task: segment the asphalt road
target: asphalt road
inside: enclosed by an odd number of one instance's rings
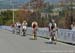
[[[48,42],[47,44],[48,40],[43,38],[38,37],[37,40],[31,40],[31,37],[33,37],[28,35],[24,37],[20,35],[12,34],[11,32],[4,30],[0,30],[0,53],[75,53],[75,46],[66,44],[65,43],[57,42],[57,44],[56,45],[52,44],[48,44]]]

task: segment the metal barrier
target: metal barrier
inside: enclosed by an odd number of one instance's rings
[[[49,37],[47,36],[49,36],[49,32],[48,32],[47,28],[38,28],[37,32],[37,36]],[[27,33],[30,34],[32,34],[32,28],[30,27],[28,27]]]
[[[12,28],[9,26],[0,26],[0,29],[11,31],[12,31]]]
[[[62,41],[75,44],[75,30],[62,29],[58,29],[57,39],[61,41]]]
[[[75,30],[63,29],[58,29],[57,33],[56,31],[57,39],[60,41],[66,42],[73,43],[75,44]],[[48,39],[49,35],[48,28],[38,28],[37,35],[38,36],[47,37]],[[9,26],[2,26],[1,28],[5,30],[13,31],[11,30],[13,29]],[[29,27],[27,29],[27,34],[31,34],[32,36],[32,29],[33,28]]]

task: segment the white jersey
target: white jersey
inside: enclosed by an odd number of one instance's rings
[[[55,23],[54,22],[55,28],[57,28],[57,24]]]
[[[51,29],[52,23],[49,23],[49,29]]]
[[[27,23],[22,23],[22,27],[23,29],[27,29]]]
[[[22,25],[18,22],[17,24],[16,22],[16,26],[20,26]]]
[[[27,26],[27,23],[22,23],[22,26]]]
[[[57,28],[57,24],[55,23],[49,23],[49,28],[52,29],[52,25],[54,25],[53,31],[54,30]]]
[[[57,24],[55,22],[54,25],[55,26],[53,30],[56,31],[57,29]]]

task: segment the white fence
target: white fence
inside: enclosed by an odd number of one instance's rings
[[[65,42],[74,43],[75,45],[75,31],[74,30],[64,29],[58,29],[57,34],[56,32],[57,38],[60,42],[61,41]],[[39,28],[37,34],[39,36],[45,37],[49,37],[49,35],[48,28]],[[1,26],[2,29],[12,31],[12,28],[9,26]],[[30,27],[28,27],[27,33],[30,34],[32,34],[32,28]]]
[[[57,36],[58,40],[66,42],[73,43],[75,44],[75,31],[74,30],[62,29],[58,29],[58,33]]]
[[[0,26],[0,29],[11,31],[12,31],[12,28],[9,26]]]

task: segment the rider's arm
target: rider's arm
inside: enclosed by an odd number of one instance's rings
[[[51,30],[51,28],[52,24],[50,22],[48,28],[49,26],[49,30]]]
[[[33,26],[33,22],[31,26],[32,28]]]
[[[28,24],[29,23],[26,23],[26,27]]]
[[[57,30],[57,24],[55,22],[55,27]]]

